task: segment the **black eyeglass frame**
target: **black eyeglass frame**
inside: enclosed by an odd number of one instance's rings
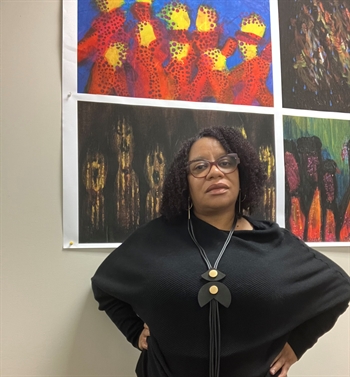
[[[219,171],[220,170],[223,174],[230,174],[237,170],[240,160],[237,153],[229,153],[223,156],[214,161],[211,161],[204,159],[201,158],[189,161],[188,160],[187,167],[187,172],[193,176],[195,178],[201,179],[202,178],[206,178],[210,172],[213,166],[215,165]],[[195,176],[190,170],[190,164],[194,162],[199,162],[202,161],[209,163],[210,166],[208,172],[205,176],[201,177]],[[219,166],[218,165],[219,161],[227,156],[232,157],[236,160],[237,163],[235,168],[231,171],[228,173],[223,172]]]

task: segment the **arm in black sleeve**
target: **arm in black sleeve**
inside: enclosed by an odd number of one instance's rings
[[[289,344],[292,348],[296,355],[299,360],[303,354],[316,343],[318,339],[332,328],[335,324],[339,316],[344,313],[348,306],[348,302],[342,302],[331,309],[303,323],[292,331],[289,336],[288,341]]]
[[[138,348],[138,343],[139,337],[144,327],[144,323],[137,315],[134,311],[132,307],[128,304],[108,294],[92,283],[92,288],[95,298],[99,304],[99,310],[104,311],[123,334],[130,343],[136,348]]]

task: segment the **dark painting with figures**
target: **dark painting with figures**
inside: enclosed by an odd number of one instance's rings
[[[279,21],[280,27],[283,106],[289,108],[350,113],[350,0],[279,0]]]
[[[219,125],[238,127],[242,133],[255,147],[266,169],[268,179],[264,187],[264,196],[260,207],[255,210],[254,215],[259,218],[275,220],[276,212],[274,122],[273,115],[207,110],[200,110],[99,103],[78,101],[79,201],[79,243],[122,243],[135,229],[159,215],[162,186],[167,169],[174,155],[183,141],[197,133],[201,128]]]

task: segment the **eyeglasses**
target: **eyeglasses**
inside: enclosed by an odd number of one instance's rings
[[[188,171],[193,177],[198,178],[206,178],[214,164],[222,173],[227,174],[234,172],[237,168],[240,161],[239,157],[236,153],[232,153],[221,157],[213,162],[203,159],[189,161],[187,165]]]

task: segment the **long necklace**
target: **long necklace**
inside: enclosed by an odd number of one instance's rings
[[[220,326],[219,306],[218,302],[227,308],[231,305],[231,294],[226,285],[220,282],[226,275],[218,270],[219,263],[232,237],[238,219],[235,217],[232,227],[222,248],[213,266],[211,264],[204,249],[198,242],[195,236],[189,210],[188,217],[188,232],[191,238],[199,250],[202,257],[208,268],[208,270],[200,276],[208,282],[200,290],[198,294],[198,301],[201,308],[210,302],[209,315],[209,331],[210,335],[209,350],[209,377],[219,377],[220,367],[221,335]]]

